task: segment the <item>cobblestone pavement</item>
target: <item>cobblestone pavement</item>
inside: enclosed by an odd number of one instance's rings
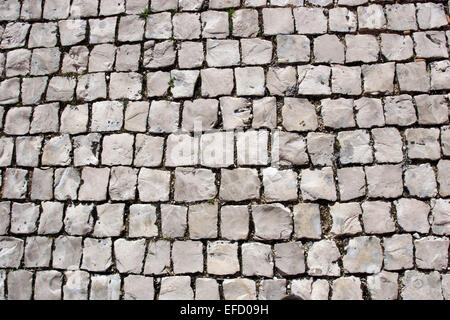
[[[290,292],[307,299],[450,299],[449,248],[450,220],[450,154],[449,97],[450,81],[448,1],[330,0],[0,0],[0,299],[279,299]]]

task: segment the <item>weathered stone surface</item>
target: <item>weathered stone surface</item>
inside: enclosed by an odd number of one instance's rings
[[[301,242],[293,242],[289,243],[283,243],[275,244],[274,247],[275,267],[281,274],[286,275],[295,275],[305,273],[305,259],[304,248]]]
[[[336,201],[337,197],[332,167],[325,167],[325,168],[316,170],[306,169],[301,171],[301,182],[300,187],[302,196],[304,200],[312,200],[312,201],[320,199],[331,201]]]
[[[396,300],[398,297],[398,274],[385,271],[383,271],[375,275],[367,277],[367,284],[371,299],[374,300]]]
[[[421,300],[425,299],[430,300],[443,300],[442,292],[441,277],[439,273],[435,271],[429,274],[425,274],[418,271],[412,270],[406,271],[402,282],[404,286],[401,292],[402,299],[407,300]]]
[[[237,253],[238,248],[237,243],[233,243],[225,241],[215,241],[213,242],[208,242],[207,251],[207,269],[208,273],[212,274],[221,275],[232,275],[239,271],[240,269]]]
[[[258,243],[253,243],[252,242],[243,244],[241,248],[242,252],[242,274],[246,276],[254,276],[273,277],[273,272],[274,258],[272,252],[271,246],[269,245]]]
[[[243,279],[237,278],[239,279],[225,279],[223,282],[223,288],[224,296],[225,300],[256,300],[256,285],[254,280],[247,279],[241,278]]]
[[[363,300],[361,286],[361,282],[359,278],[352,276],[348,277],[342,277],[333,281],[332,290],[332,295],[331,300]]]
[[[365,232],[371,234],[378,234],[394,232],[396,229],[395,225],[394,220],[391,214],[391,204],[387,202],[379,201],[364,201],[361,206],[363,211],[362,218],[363,223]]]
[[[375,237],[369,237],[364,236],[351,239],[345,249],[346,253],[343,259],[344,270],[349,273],[364,273],[375,274],[381,271],[383,256],[382,248],[379,239]]]
[[[128,275],[124,280],[123,289],[124,287],[124,300],[153,300],[155,295],[154,290],[154,285],[153,278],[137,275]]]
[[[143,265],[146,246],[145,239],[135,240],[131,240],[119,239],[114,242],[114,253],[116,260],[116,267],[120,273],[141,273]]]
[[[161,282],[161,286],[159,296],[159,300],[193,300],[194,294],[190,284],[191,281],[189,276],[172,276],[168,277],[162,278]]]
[[[330,232],[336,235],[343,235],[356,234],[362,232],[362,228],[360,223],[359,218],[362,213],[359,203],[351,202],[353,203],[337,203],[330,207],[330,214],[333,220],[332,228]]]
[[[256,205],[252,206],[252,215],[255,228],[255,238],[263,240],[288,239],[293,231],[292,214],[289,208],[277,203],[276,204],[260,205]]]
[[[220,214],[220,223],[221,237],[228,240],[243,240],[247,239],[249,232],[249,211],[247,206],[222,206]]]

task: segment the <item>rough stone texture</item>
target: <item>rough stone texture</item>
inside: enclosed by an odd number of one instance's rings
[[[289,0],[0,0],[0,299],[133,300],[170,299],[282,299],[288,292],[307,300],[346,299],[449,299],[450,169],[449,85],[450,81],[448,6],[447,1]]]

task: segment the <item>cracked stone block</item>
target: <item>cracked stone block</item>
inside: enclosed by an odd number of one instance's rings
[[[363,65],[361,70],[363,75],[364,83],[364,92],[372,94],[378,94],[382,93],[387,94],[392,94],[394,90],[395,63],[385,63],[383,64]]]
[[[204,61],[204,48],[203,43],[199,42],[195,42],[183,41],[178,51],[178,59],[179,67],[188,69],[193,68],[197,68],[202,66]]]
[[[66,282],[63,286],[63,290],[64,300],[88,300],[88,288],[90,277],[89,273],[84,271],[65,271]]]
[[[272,60],[272,56],[273,46],[271,42],[266,40],[256,39],[241,39],[242,57],[242,62],[247,65],[258,65],[269,64]]]
[[[443,4],[433,3],[416,3],[417,11],[417,21],[420,29],[432,29],[441,27],[445,26],[449,23],[446,18],[445,9]]]
[[[128,275],[124,280],[123,288],[124,292],[124,300],[153,300],[155,295],[154,288],[154,282],[152,277],[148,277],[137,275]]]
[[[219,11],[205,11],[201,13],[202,34],[202,38],[214,38],[218,39],[223,38],[227,38],[230,32],[229,21],[227,12]]]
[[[336,203],[330,207],[330,214],[332,218],[333,222],[332,227],[330,232],[335,235],[351,235],[360,233],[362,230],[361,224],[359,219],[362,213],[362,211],[359,203],[353,202],[347,203]]]
[[[339,99],[324,99],[320,101],[321,105],[321,112],[324,126],[336,129],[342,128],[346,128],[355,127],[356,123],[355,122],[353,111],[354,107],[354,99],[337,98]]]
[[[277,54],[278,62],[281,63],[306,62],[309,62],[310,58],[310,40],[306,36],[302,35],[278,35],[276,39],[277,41]]]
[[[438,272],[434,271],[428,274],[423,273],[415,270],[406,271],[402,281],[403,287],[401,291],[401,296],[403,300],[443,300],[441,280],[441,276]]]
[[[60,37],[60,41],[62,46],[71,46],[79,43],[85,40],[86,32],[86,26],[87,24],[85,20],[80,20],[68,20],[58,21],[58,26]]]
[[[106,200],[107,189],[110,171],[110,168],[100,168],[84,167],[82,171],[82,184],[79,191],[78,199],[82,201],[101,201]]]
[[[27,179],[28,172],[25,170],[13,168],[8,168],[4,171],[3,178],[3,189],[2,198],[7,199],[23,199],[26,197],[27,189],[28,184]]]
[[[170,134],[167,139],[167,145],[165,165],[170,167],[195,165],[199,163],[199,154],[198,137],[192,137],[188,134]]]
[[[426,69],[426,63],[422,61],[418,62],[413,62],[402,64],[396,64],[396,73],[399,85],[400,91],[403,92],[409,91],[422,92],[428,92],[430,89],[430,76]]]
[[[331,134],[310,132],[307,136],[307,147],[311,160],[314,165],[323,166],[332,166],[334,158],[334,154],[335,136]]]
[[[188,276],[171,276],[162,278],[160,290],[158,300],[194,300],[194,293],[191,287],[191,278]]]
[[[396,230],[395,223],[393,218],[391,214],[391,205],[389,202],[377,201],[366,201],[361,204],[363,213],[362,214],[362,219],[364,227],[364,231],[369,234],[379,234],[395,232]]]
[[[73,138],[74,156],[74,165],[78,167],[78,166],[91,165],[97,165],[99,162],[99,151],[101,134],[95,134],[90,134],[83,136],[78,136]]]
[[[168,171],[147,169],[148,168],[142,168],[139,173],[138,183],[138,187],[139,197],[141,201],[149,202],[169,201],[170,183],[170,172]],[[133,199],[134,197],[134,190],[133,192]]]
[[[343,64],[345,56],[344,49],[344,45],[339,39],[336,35],[325,34],[314,38],[314,56],[315,62],[320,63],[339,63]],[[313,9],[312,7],[308,9]]]
[[[450,195],[450,161],[446,160],[440,160],[437,165],[437,180],[439,184],[439,193],[442,197],[446,197]]]
[[[307,169],[302,170],[300,175],[301,179],[300,187],[303,200],[310,200],[314,201],[320,199],[330,201],[336,201],[337,199],[336,190],[333,171],[331,167],[326,167],[324,168],[315,170]]]
[[[200,14],[196,13],[187,13],[181,12],[183,13],[177,13],[172,17],[173,29],[173,35],[175,39],[181,40],[185,40],[200,39],[201,34]]]
[[[217,192],[215,182],[215,174],[210,170],[205,169],[183,168],[176,168],[175,173],[175,186],[174,197],[175,201],[185,201],[189,202],[213,199],[216,195]]]
[[[102,271],[106,271],[112,264],[112,242],[110,238],[104,239],[85,238],[83,242],[83,255],[81,268],[90,271],[98,272]],[[95,287],[93,282],[91,285],[91,289]]]
[[[155,137],[143,134],[137,134],[136,137],[135,150],[134,165],[138,167],[146,166],[149,167],[156,167],[162,164],[164,137]]]
[[[203,246],[202,242],[198,241],[191,241],[174,241],[172,248],[172,253],[173,269],[175,274],[202,273],[203,271]]]
[[[434,62],[430,64],[431,76],[431,89],[434,90],[450,89],[449,83],[450,81],[450,62],[447,60],[444,60],[440,61]]]
[[[85,235],[91,232],[93,228],[93,220],[92,213],[94,206],[92,205],[86,205],[80,204],[78,205],[71,205],[66,208],[66,212],[64,220],[65,231],[70,235]],[[63,208],[60,209],[63,210]]]
[[[183,113],[182,128],[187,131],[204,131],[209,129],[213,129],[218,123],[218,110],[219,104],[218,100],[214,99],[198,99],[191,101],[184,101]],[[213,133],[210,137],[212,140],[206,138],[207,141],[214,143],[213,139],[221,136],[217,133]],[[223,144],[222,147],[228,146],[229,141],[226,139],[222,141],[220,140],[216,142]],[[227,159],[227,164],[230,160],[232,163],[232,159]],[[201,141],[205,138],[202,134]],[[233,146],[231,146],[231,150],[233,150]],[[228,139],[229,137],[227,134],[226,136]]]
[[[134,136],[127,133],[121,134],[115,134],[103,137],[103,149],[101,157],[102,159],[102,164],[107,165],[131,165],[132,161],[133,154]]]
[[[22,104],[27,105],[40,103],[42,100],[42,96],[44,92],[47,85],[48,77],[36,77],[32,78],[26,78],[22,79],[22,85],[21,89],[22,97]]]
[[[264,8],[262,11],[263,23],[264,31],[264,35],[290,34],[294,32],[294,19],[291,8]]]
[[[116,51],[117,49],[115,45],[111,44],[100,44],[94,46],[90,53],[89,58],[89,72],[97,72],[112,71],[116,56]]]
[[[295,94],[296,88],[297,79],[296,68],[290,66],[281,68],[279,67],[269,67],[267,75],[267,81],[266,86],[269,91],[271,95],[282,96],[291,96]]]
[[[186,232],[187,226],[187,208],[183,206],[179,206],[167,204],[161,204],[161,225],[162,233],[163,237],[175,238],[179,238],[184,237]]]
[[[303,66],[298,66],[298,94],[303,95],[330,95],[331,91],[329,82],[331,74],[331,68],[327,66],[323,65],[313,66],[315,65],[307,65]]]
[[[237,161],[238,165],[267,165],[268,161],[268,132],[264,130],[251,130],[244,132],[237,132],[237,141],[236,145],[237,151]]]
[[[234,74],[233,69],[224,69],[208,68],[201,70],[201,92],[202,96],[207,97],[215,97],[219,96],[230,95],[234,88]],[[220,81],[220,86],[216,85]]]
[[[288,243],[279,243],[274,245],[274,249],[275,267],[282,275],[293,275],[302,274],[306,272],[305,263],[304,248],[301,242],[292,242]]]
[[[397,31],[415,30],[417,29],[415,4],[388,4],[385,6],[385,10],[387,21],[387,29]]]
[[[242,274],[246,276],[256,276],[269,277],[269,278],[273,276],[273,270],[274,260],[271,246],[266,244],[258,243],[254,242],[252,243],[246,243],[241,246],[242,254]]]
[[[118,41],[128,42],[129,41],[142,41],[144,34],[144,30],[145,20],[140,18],[138,15],[131,15],[125,16],[120,17],[119,25],[118,30]]]
[[[380,273],[367,277],[367,286],[372,300],[398,300],[398,274],[385,271],[380,272]]]
[[[256,300],[256,285],[254,280],[247,279],[243,279],[239,278],[240,279],[225,279],[223,282],[223,291],[225,300]]]
[[[207,271],[209,274],[220,275],[232,275],[240,271],[240,267],[238,257],[238,244],[226,241],[212,241],[208,242],[207,249]]]
[[[327,32],[328,20],[323,9],[321,8],[312,8],[301,7],[293,9],[293,13],[295,20],[295,26],[297,33],[302,34],[322,34]]]
[[[147,73],[147,96],[152,97],[162,97],[166,95],[167,95],[169,87],[170,76],[169,72],[158,71],[156,72],[151,72]]]
[[[293,201],[297,200],[298,194],[298,189],[297,184],[298,176],[296,172],[290,169],[286,170],[279,170],[275,168],[266,168],[262,170],[263,178],[264,196],[267,202],[288,201]]]
[[[379,47],[376,37],[372,35],[363,35],[346,35],[345,38],[346,48],[347,46],[346,55],[346,63],[355,62],[362,62],[366,63],[378,61]]]
[[[398,96],[389,96],[385,98],[385,102],[384,106],[385,112],[386,124],[390,125],[394,125],[407,126],[412,124],[416,122],[417,120],[416,112],[410,95],[403,94]]]
[[[314,283],[312,279],[304,279],[300,280],[293,280],[291,287],[291,293],[301,297],[302,299],[307,300],[328,300],[330,288],[328,281],[321,279],[314,281]]]
[[[55,241],[53,253],[52,267],[57,269],[70,270],[78,270],[80,265],[82,253],[82,237],[63,236],[59,236]]]
[[[367,131],[361,130],[356,130],[354,131],[339,132],[337,136],[338,141],[340,148],[340,152],[339,157],[341,164],[360,163],[365,164],[373,162],[372,150],[370,144],[370,136]]]
[[[232,32],[233,36],[238,37],[256,37],[260,31],[259,26],[258,15],[258,11],[251,9],[241,9],[235,11],[232,16]]]
[[[75,91],[76,82],[75,78],[71,77],[54,77],[50,79],[47,90],[46,101],[69,101],[73,100]]]
[[[315,131],[318,127],[318,121],[315,106],[306,99],[292,98],[284,98],[284,104],[282,108],[283,127],[289,131]]]
[[[130,200],[130,201],[135,199],[136,186],[137,182],[137,169],[132,168],[128,167],[113,167],[110,172],[109,193],[110,198],[117,201],[124,200],[122,201]]]
[[[317,242],[313,242],[308,251],[307,260],[308,270],[308,274],[312,276],[334,276],[332,277],[340,276],[341,272],[338,261],[341,257],[340,253],[334,241],[332,240],[321,240]]]
[[[97,216],[97,220],[94,226],[93,236],[98,237],[118,237],[121,233],[124,228],[124,217],[125,204],[110,204],[106,203],[108,204],[96,205]]]
[[[351,11],[346,8],[333,8],[329,10],[329,25],[330,31],[339,32],[352,32],[356,31],[357,25],[357,17],[355,13]]]
[[[365,187],[366,183],[365,178],[365,174],[363,168],[359,167],[350,167],[346,168],[341,168],[337,170],[337,175],[339,183],[340,200],[345,201],[355,199],[361,197],[365,195]]]
[[[167,132],[173,132],[178,129],[179,117],[180,103],[175,102],[163,101],[152,101],[149,112],[148,119],[149,131],[158,133]]]
[[[357,11],[359,24],[358,26],[359,30],[376,30],[385,29],[386,25],[386,19],[384,14],[382,5],[374,4],[368,5],[370,6],[365,6],[357,7]]]
[[[359,66],[355,67],[333,66],[332,69],[331,84],[332,82],[332,93],[339,93],[349,95],[360,95],[362,91],[361,90],[361,69]]]
[[[156,207],[152,205],[146,204],[132,204],[129,209],[129,219],[128,236],[132,238],[143,237],[154,237],[158,236],[158,228],[156,224],[157,217],[156,216]]]
[[[54,234],[59,233],[63,226],[63,218],[64,204],[57,202],[44,202],[41,204],[42,210],[39,221],[38,234],[42,235],[43,234]]]
[[[3,81],[0,82],[0,103],[5,104],[14,104],[18,102],[19,100],[20,86],[20,82],[19,78],[14,78],[10,79],[7,79]],[[6,130],[6,126],[5,124],[5,128]]]
[[[299,203],[293,207],[294,229],[295,233],[294,234],[297,239],[307,238],[308,239],[320,239],[322,234],[322,230],[320,214],[320,209],[318,204],[306,203]]]
[[[179,70],[171,70],[171,78],[173,81],[173,87],[171,87],[171,92],[174,98],[186,98],[193,97],[196,83],[199,77],[199,70],[189,70],[185,71]]]
[[[30,268],[45,267],[49,267],[51,255],[52,239],[45,237],[28,237],[26,242],[24,258],[24,266]]]
[[[405,134],[407,146],[408,157],[412,159],[425,159],[436,160],[440,158],[439,134],[439,130],[434,128],[417,128],[412,129],[406,129]]]
[[[220,99],[220,107],[222,115],[223,121],[223,128],[226,130],[241,128],[245,127],[249,125],[251,120],[251,105],[250,101],[244,98],[224,97]]]
[[[383,111],[383,107],[381,99],[363,97],[354,101],[356,114],[356,120],[358,127],[363,128],[380,127],[385,125],[385,120]]]
[[[30,28],[30,24],[26,23],[18,22],[10,22],[5,26],[0,45],[0,49],[8,49],[22,47],[24,46]]]
[[[277,203],[273,204],[259,205],[252,205],[252,215],[255,228],[255,239],[264,240],[273,240],[288,239],[293,231],[293,225],[292,214],[289,208]]]
[[[53,169],[43,169],[43,170],[35,168],[33,171],[30,198],[33,200],[51,200],[53,196],[52,184],[53,180]]]
[[[257,170],[248,168],[237,168],[232,170],[222,169],[221,172],[221,182],[219,194],[220,199],[227,201],[241,201],[246,200],[255,199],[259,198],[260,194],[260,182]]]
[[[89,108],[87,104],[83,104],[81,105],[75,105],[77,106],[67,105],[63,110],[61,115],[61,119],[60,132],[65,133],[72,134],[72,135],[86,132],[89,119]]]
[[[173,41],[168,40],[155,44],[155,41],[148,41],[144,43],[144,55],[143,64],[145,68],[151,69],[155,69],[172,66],[175,64],[176,57],[176,53]]]
[[[124,129],[128,131],[142,132],[146,132],[148,114],[149,110],[149,103],[144,101],[137,102],[131,102],[126,106],[125,115],[124,119],[125,121]]]
[[[18,238],[3,236],[0,239],[0,248],[3,253],[0,257],[0,268],[13,268],[17,269],[21,262],[23,256],[24,250],[24,240]]]
[[[359,278],[352,276],[347,277],[342,277],[333,281],[332,288],[332,295],[331,300],[363,300],[361,286],[361,282]]]
[[[381,43],[381,53],[387,60],[394,61],[400,61],[407,60],[413,56],[413,42],[412,38],[408,35],[401,35],[384,33],[380,35]]]
[[[267,280],[262,280],[260,283],[258,299],[261,300],[281,300],[285,295],[286,297],[286,280],[284,279],[265,279]]]
[[[428,216],[430,212],[430,206],[425,202],[414,199],[403,198],[394,202],[395,207],[396,207],[398,223],[402,229],[408,232],[428,233],[430,226],[428,220]]]
[[[414,100],[417,107],[418,115],[418,120],[419,124],[426,124],[424,125],[433,124],[442,124],[448,122],[449,117],[446,97],[443,95],[425,95],[419,95],[414,97]]]
[[[84,101],[93,101],[102,98],[106,98],[106,82],[104,73],[89,73],[91,74],[82,75],[78,80],[76,92],[77,98]]]
[[[218,207],[217,203],[200,203],[202,204],[193,205],[189,207],[188,215],[188,219],[189,233],[191,239],[207,239],[216,238],[218,234],[217,228],[218,216]]]
[[[413,36],[415,47],[416,56],[420,58],[448,58],[448,53],[445,33],[438,31],[429,31],[425,32],[414,32]]]
[[[5,68],[7,77],[22,76],[29,74],[30,70],[31,51],[26,49],[17,49],[8,52],[6,56],[6,63]]]
[[[343,258],[343,262],[344,270],[349,273],[361,273],[376,274],[380,272],[382,267],[383,259],[382,247],[378,238],[373,236],[369,237],[365,236],[350,239],[350,240],[347,246],[345,247],[346,253]]]
[[[52,47],[56,46],[57,42],[57,23],[52,22],[48,23],[36,23],[32,24],[28,41],[28,48],[43,47]]]
[[[77,193],[80,183],[80,175],[78,170],[69,166],[68,168],[59,168],[55,170],[54,189],[54,193],[55,199],[60,200],[77,200]]]
[[[240,56],[239,47],[239,40],[220,40],[208,39],[206,45],[206,61],[209,67],[219,67],[232,66],[239,65],[241,60]]]
[[[414,240],[416,264],[421,269],[443,270],[447,269],[448,259],[449,238],[441,238],[430,236]]]
[[[276,98],[272,97],[266,97],[261,99],[253,100],[253,112],[252,127],[256,129],[265,128],[263,127],[270,128],[275,128],[277,123],[277,113]]]
[[[151,14],[147,17],[146,21],[145,38],[150,39],[169,39],[172,35],[172,27],[171,12],[162,12],[155,14]]]
[[[401,166],[397,165],[373,165],[375,166],[366,167],[365,169],[368,188],[368,194],[369,198],[396,198],[402,195],[403,191],[403,185],[402,170]]]
[[[410,166],[406,168],[405,175],[405,187],[409,190],[410,195],[415,196],[421,198],[426,198],[435,197],[437,194],[437,186],[435,174],[433,168],[428,164],[424,164],[417,166]]]
[[[304,165],[309,163],[308,156],[306,152],[306,142],[305,138],[296,133],[292,133],[279,131],[275,131],[272,135],[272,155],[272,164],[277,164],[285,166],[300,165]]]
[[[117,17],[107,17],[109,18],[97,19],[89,19],[89,32],[90,36],[89,41],[90,44],[103,43],[110,43],[114,42],[115,38],[115,32],[117,21]]]
[[[89,294],[90,300],[119,300],[121,292],[120,293],[121,281],[120,276],[116,274],[112,275],[94,275],[91,277],[90,296]]]
[[[53,270],[46,271],[36,271],[34,287],[34,300],[61,300],[62,296],[62,288],[63,276],[61,272]]]
[[[146,244],[146,239],[134,240],[118,239],[114,241],[114,252],[116,263],[117,268],[120,273],[141,273],[143,266]]]
[[[220,223],[221,237],[227,240],[243,240],[247,239],[249,232],[249,214],[247,206],[221,206]]]
[[[7,280],[8,296],[8,300],[31,300],[32,296],[32,281],[33,273],[29,271],[25,270],[17,270],[8,272]]]

